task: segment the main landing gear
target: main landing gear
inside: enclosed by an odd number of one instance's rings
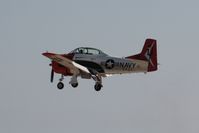
[[[78,83],[73,83],[70,85],[74,88],[76,88],[78,85]]]
[[[101,76],[94,76],[93,79],[94,79],[96,83],[95,82],[94,88],[96,91],[100,91],[103,86],[102,84],[102,80]],[[73,88],[79,87],[78,86],[77,75],[73,75],[69,83],[69,85],[70,83]],[[60,78],[58,83],[57,86],[58,89],[61,90],[64,88],[64,83],[62,82],[64,78],[64,75],[61,75],[61,78]]]
[[[78,86],[77,75],[73,75],[70,82],[68,83],[71,84],[72,87],[75,88]]]
[[[100,91],[103,86],[101,85],[103,84],[97,83],[96,83],[94,87],[96,91]]]
[[[94,77],[93,78],[96,82],[94,88],[96,91],[100,91],[103,86],[102,84],[102,80],[101,76],[97,75]]]

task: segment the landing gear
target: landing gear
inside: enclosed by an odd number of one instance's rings
[[[62,82],[64,78],[64,75],[61,75],[61,78],[58,80],[61,82],[58,82],[57,87],[58,89],[62,90],[64,88],[64,84]]]
[[[96,74],[96,76],[92,78],[96,81],[94,88],[96,91],[100,91],[103,86],[102,83],[102,77],[100,75]]]
[[[78,85],[78,83],[73,83],[70,85],[74,88],[76,88]]]
[[[77,79],[77,75],[74,75],[71,79],[71,81],[69,82],[73,88],[76,88],[78,85]],[[61,79],[60,77],[59,81],[57,85],[57,88],[61,90],[64,88],[64,84],[62,82],[64,78],[64,75],[61,75]]]
[[[102,87],[102,84],[100,83],[96,83],[94,87],[96,91],[100,91]]]
[[[94,79],[95,83],[94,87],[95,91],[100,91],[103,86],[102,83],[102,79],[101,75],[95,74],[97,75],[93,75],[92,78]],[[78,86],[78,82],[77,79],[78,75],[74,74],[76,75],[73,75],[69,83],[69,85],[70,83],[72,87],[75,88]],[[64,75],[61,75],[61,79],[60,77],[59,81],[57,85],[57,88],[61,90],[64,88],[64,84],[62,82],[64,78]]]
[[[78,86],[77,75],[73,75],[70,82],[68,83],[71,84],[72,87],[75,88]]]
[[[60,81],[57,85],[57,88],[61,90],[64,88],[64,84],[61,82]]]

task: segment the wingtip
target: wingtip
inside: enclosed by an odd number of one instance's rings
[[[46,52],[42,53],[43,56],[47,56],[48,54],[48,52]]]
[[[45,52],[41,54],[44,56],[49,57],[56,54],[53,53]]]

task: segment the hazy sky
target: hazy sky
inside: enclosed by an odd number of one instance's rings
[[[58,0],[54,1],[50,0],[0,0],[0,57],[1,61],[0,70],[0,133],[53,133],[57,132],[78,133],[139,133],[199,133],[199,87],[198,82],[199,66],[198,59],[199,39],[199,2],[195,0],[151,0],[149,1],[139,0]],[[60,91],[56,87],[60,75],[55,75],[54,84],[50,83],[50,73],[49,60],[41,55],[42,52],[48,51],[60,53],[66,53],[80,46],[88,46],[98,48],[113,56],[122,57],[138,53],[142,48],[144,42],[147,37],[157,39],[158,45],[158,59],[160,64],[158,72],[143,74],[135,74],[118,76],[114,76],[103,80],[104,87],[101,92],[96,92],[93,87],[95,81],[79,79],[79,87],[74,89],[68,84],[69,76],[64,79],[65,86],[64,90]]]

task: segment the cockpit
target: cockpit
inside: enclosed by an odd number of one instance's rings
[[[101,50],[93,48],[85,47],[79,47],[81,48],[76,48],[76,49],[70,52],[70,53],[81,54],[94,55],[108,56],[106,55],[108,54],[103,53]]]

